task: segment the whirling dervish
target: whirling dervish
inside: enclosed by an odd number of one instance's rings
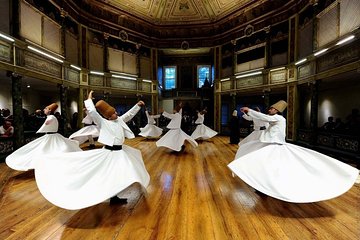
[[[196,128],[192,134],[191,137],[196,140],[197,139],[206,140],[211,138],[217,135],[218,133],[205,125],[204,122],[205,117],[204,116],[207,112],[206,107],[205,109],[199,112],[198,112],[196,121],[195,122],[196,126],[197,124]]]
[[[35,133],[40,133],[44,134],[44,135],[32,141],[18,149],[8,156],[6,158],[6,163],[11,169],[22,171],[26,171],[30,169],[34,169],[34,161],[40,158],[45,158],[41,155],[46,154],[53,154],[65,152],[70,152],[83,151],[79,146],[79,142],[75,140],[68,139],[57,133],[59,124],[57,118],[53,115],[58,106],[56,103],[52,103],[44,108],[44,114],[47,116],[45,121],[38,131]]]
[[[234,173],[250,186],[263,193],[270,196],[284,201],[298,203],[305,203],[321,201],[331,199],[341,195],[350,189],[355,182],[359,174],[359,170],[349,165],[330,157],[315,151],[285,142],[286,130],[286,119],[280,115],[288,105],[285,101],[279,101],[271,106],[268,111],[268,115],[258,112],[247,107],[241,108],[241,111],[255,119],[269,122],[269,127],[263,132],[258,140],[252,141],[242,145],[238,150],[235,159],[228,166],[231,170]]]
[[[95,148],[95,143],[94,138],[97,138],[99,135],[99,129],[96,125],[86,109],[83,110],[86,114],[86,115],[82,121],[84,125],[84,127],[75,132],[69,136],[69,139],[73,139],[77,140],[80,144],[86,143],[84,142],[89,141],[89,148],[91,149]]]
[[[246,114],[243,114],[242,117],[247,120],[249,121],[253,121],[253,130],[246,138],[242,139],[239,143],[239,147],[244,144],[251,141],[258,140],[260,137],[262,133],[262,131],[269,127],[269,123],[260,119],[254,118]],[[254,111],[261,112],[259,107],[255,107]]]
[[[160,114],[156,115],[151,115],[147,109],[145,112],[145,115],[146,113],[148,123],[147,124],[144,128],[140,128],[141,132],[140,130],[139,136],[140,135],[147,138],[156,138],[162,135],[163,130],[154,124],[156,124],[155,118],[156,119],[160,117]]]
[[[198,143],[190,136],[184,132],[181,128],[182,110],[182,103],[181,103],[174,109],[174,113],[172,114],[163,111],[162,115],[167,118],[171,119],[170,123],[166,126],[169,130],[163,137],[156,142],[157,147],[165,147],[177,152],[183,151],[185,147],[184,142],[185,144],[185,140],[189,142],[193,147],[197,147]]]
[[[144,104],[141,100],[127,112],[121,116],[118,116],[116,110],[106,102],[102,100],[98,101],[95,106],[92,99],[93,91],[89,92],[88,99],[84,101],[89,114],[100,129],[98,142],[104,145],[103,148],[79,152],[58,154],[49,156],[47,161],[44,160],[38,161],[35,167],[35,176],[37,185],[42,195],[53,204],[62,208],[73,210],[85,208],[108,200],[117,202],[121,198],[120,193],[134,183],[139,183],[142,188],[145,192],[150,180],[150,177],[146,169],[143,161],[141,152],[139,150],[123,144],[126,138],[135,138],[134,134],[126,124],[126,122],[132,119]],[[126,203],[126,199],[123,199],[122,203]]]

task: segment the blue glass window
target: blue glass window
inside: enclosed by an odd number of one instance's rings
[[[209,82],[210,82],[210,66],[204,65],[200,66],[198,66],[198,87],[200,88],[204,85],[206,77]]]
[[[165,88],[166,90],[173,89],[175,88],[176,84],[176,67],[172,66],[170,67],[164,67],[164,82]]]

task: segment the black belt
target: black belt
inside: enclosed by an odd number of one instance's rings
[[[122,150],[122,145],[115,145],[111,146],[105,145],[105,149],[112,150],[110,151]]]
[[[260,130],[265,130],[266,128],[267,127],[264,126],[260,127]]]
[[[58,132],[47,132],[44,134],[56,134]]]

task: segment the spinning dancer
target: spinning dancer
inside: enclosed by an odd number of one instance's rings
[[[155,119],[160,117],[160,115],[150,115],[148,111],[147,110],[145,111],[147,118],[148,122],[146,126],[144,128],[140,128],[141,132],[138,134],[140,135],[147,138],[155,138],[159,137],[162,133],[163,130],[155,125],[156,123]]]
[[[258,140],[263,132],[269,125],[269,123],[265,121],[255,118],[248,116],[250,115],[244,114],[241,116],[248,121],[253,121],[253,130],[247,137],[240,141],[239,146],[251,141]],[[255,111],[260,112],[261,112],[259,108],[257,107],[256,106]]]
[[[245,107],[240,110],[254,119],[254,118],[269,122],[269,127],[261,135],[259,140],[246,143],[239,148],[235,158],[228,166],[234,173],[250,186],[263,193],[270,196],[284,201],[298,203],[306,203],[326,200],[337,197],[349,190],[355,182],[359,174],[359,170],[335,159],[312,150],[291,144],[285,142],[286,120],[283,116],[279,115],[286,108],[287,104],[285,101],[279,101],[270,107],[268,111],[269,115],[264,114]]]
[[[83,144],[84,142],[89,141],[89,148],[94,150],[95,146],[94,138],[97,138],[99,135],[99,128],[94,124],[93,120],[86,109],[85,108],[86,115],[82,121],[82,122],[85,126],[72,134],[72,135],[69,136],[69,139],[74,139],[78,141],[80,143],[78,144]]]
[[[182,105],[181,103],[174,109],[174,113],[170,114],[164,111],[163,113],[162,113],[164,117],[171,119],[170,123],[166,126],[169,130],[163,137],[156,142],[157,147],[161,147],[162,146],[173,150],[179,152],[184,150],[185,146],[184,143],[186,139],[193,147],[197,147],[198,145],[196,141],[190,136],[183,131],[182,131],[181,127],[182,111]]]
[[[144,104],[144,102],[140,101],[126,113],[118,118],[116,110],[103,100],[98,101],[95,108],[92,99],[93,90],[89,92],[88,99],[84,102],[89,114],[100,129],[98,141],[106,146],[102,147],[104,148],[72,153],[66,153],[55,156],[53,155],[49,156],[47,160],[39,161],[35,169],[35,176],[38,187],[43,196],[50,202],[59,207],[72,210],[85,208],[102,202],[111,198],[110,204],[113,200],[120,199],[116,196],[122,191],[134,183],[139,183],[144,190],[149,185],[150,177],[145,167],[140,151],[129,146],[124,145],[125,138],[135,138],[134,134],[125,123],[133,118]],[[96,111],[97,109],[102,115],[102,116]],[[127,203],[126,200],[121,203]]]
[[[198,116],[197,120],[195,122],[197,125],[196,129],[194,131],[191,136],[194,139],[199,139],[206,140],[211,138],[218,134],[218,133],[210,128],[203,124],[204,120],[204,116],[206,112],[207,114],[206,107],[205,109],[197,114]]]
[[[42,157],[44,161],[48,160],[41,155],[51,153],[53,154],[65,152],[70,152],[83,151],[79,146],[79,142],[77,141],[68,139],[57,133],[58,129],[58,120],[53,114],[58,107],[57,103],[53,103],[48,106],[44,108],[44,114],[47,115],[46,120],[40,128],[36,133],[46,133],[43,136],[36,139],[21,147],[11,154],[6,158],[6,163],[10,168],[21,171],[26,171],[30,169],[34,169],[34,160]]]

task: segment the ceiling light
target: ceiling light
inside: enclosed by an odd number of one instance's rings
[[[144,79],[141,81],[145,82],[152,83],[152,82],[153,81]]]
[[[98,75],[103,76],[104,76],[104,73],[103,72],[91,71],[90,70],[90,74]]]
[[[73,65],[71,64],[70,66],[75,69],[79,71],[81,71],[81,68],[75,65]]]
[[[340,45],[344,43],[349,41],[355,37],[356,36],[352,35],[348,37],[342,40],[341,40],[337,43],[336,44],[336,45]]]
[[[280,68],[271,69],[270,72],[276,71],[283,70],[286,68],[284,67],[278,67]]]
[[[124,76],[112,74],[112,77],[117,78],[125,79],[134,80],[138,80],[134,77]]]
[[[325,49],[323,49],[315,53],[314,52],[314,56],[317,56],[327,51],[329,49],[327,48]]]
[[[0,32],[0,37],[9,41],[13,42],[16,41],[12,38],[5,35],[1,33]]]
[[[29,46],[28,45],[28,49],[29,49],[40,54],[52,59],[61,63],[63,63],[63,60],[60,59],[46,53],[36,48]]]
[[[303,58],[305,59],[299,60],[299,61],[294,64],[297,65],[298,65],[307,61],[307,58]]]
[[[114,71],[110,71],[110,73],[113,73],[117,75],[123,75],[135,77],[138,77],[138,75],[126,73],[118,72]]]
[[[221,82],[230,80],[230,78],[226,78],[224,79],[219,80],[221,81]]]
[[[262,71],[256,71],[258,72],[254,72],[241,75],[236,76],[236,78],[243,78],[251,76],[259,75],[262,74]]]

